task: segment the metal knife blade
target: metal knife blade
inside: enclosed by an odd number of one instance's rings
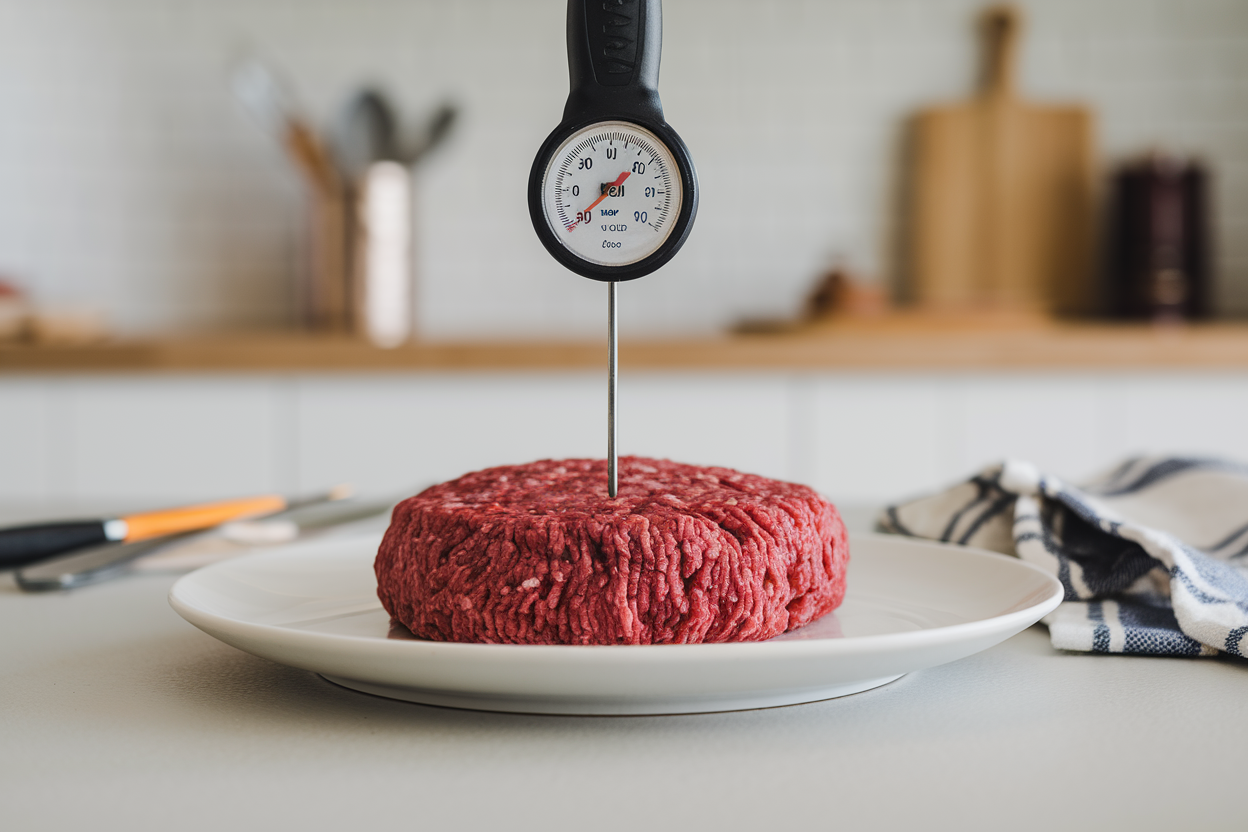
[[[70,589],[105,580],[127,571],[134,560],[186,539],[203,535],[205,532],[189,532],[181,534],[127,543],[113,543],[96,546],[64,556],[47,560],[22,569],[15,573],[16,582],[23,591],[36,592]]]
[[[20,589],[31,592],[74,589],[135,572],[183,572],[245,553],[263,544],[257,538],[241,539],[224,536],[219,528],[174,535],[131,543],[106,544],[38,563],[17,572],[15,576]],[[293,533],[279,540],[270,540],[265,542],[287,542],[306,533],[325,531],[339,526],[380,516],[393,507],[395,500],[369,502],[339,502],[300,507],[251,522],[259,527],[269,523],[294,525]]]
[[[299,509],[262,519],[232,523],[222,527],[213,536],[184,542],[170,546],[133,562],[131,570],[146,572],[186,572],[260,548],[287,543],[311,534],[318,534],[373,518],[387,517],[395,501],[344,503]]]

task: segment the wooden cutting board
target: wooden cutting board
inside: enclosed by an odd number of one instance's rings
[[[1092,252],[1094,179],[1093,119],[1083,106],[1033,103],[1020,98],[1015,88],[1016,63],[1022,20],[1014,7],[996,6],[985,11],[983,24],[986,54],[984,84],[972,99],[919,112],[914,123],[909,257],[912,295],[921,307],[940,311],[993,310],[1007,312],[1086,313],[1093,304]]]

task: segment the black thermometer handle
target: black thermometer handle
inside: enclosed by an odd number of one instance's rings
[[[529,212],[538,238],[553,257],[571,271],[588,278],[611,283],[636,279],[656,271],[676,254],[689,235],[698,205],[697,179],[690,153],[681,138],[665,121],[657,87],[662,43],[661,0],[569,0],[567,22],[570,89],[562,121],[540,146],[530,172],[528,194]],[[631,123],[651,133],[671,153],[680,181],[682,197],[678,216],[670,220],[672,227],[659,247],[643,259],[618,266],[588,260],[569,249],[556,233],[544,206],[544,189],[559,147],[581,130],[612,121]]]
[[[658,91],[662,30],[661,0],[568,0],[567,37],[570,78],[570,93],[564,110],[564,123],[591,121],[602,116],[629,116],[643,122],[663,123],[663,113]]]

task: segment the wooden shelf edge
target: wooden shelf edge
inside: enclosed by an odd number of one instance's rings
[[[979,328],[905,327],[863,322],[849,322],[805,331],[768,335],[741,335],[705,338],[625,341],[621,346],[621,366],[633,370],[712,370],[727,371],[1045,369],[1248,369],[1248,325],[1215,324],[1169,329],[1139,326],[1061,324],[1013,328]],[[290,372],[294,373],[349,372],[587,371],[601,369],[606,359],[605,344],[586,341],[504,341],[424,342],[385,351],[357,341],[295,334],[237,334],[206,337],[166,338],[111,342],[88,346],[0,345],[0,374],[183,373]]]

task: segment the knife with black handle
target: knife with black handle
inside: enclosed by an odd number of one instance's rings
[[[83,520],[31,525],[0,529],[0,569],[17,568],[65,552],[91,546],[102,545],[124,539],[126,529],[123,523],[120,528],[109,524],[117,521],[95,520]]]
[[[292,500],[278,494],[271,494],[142,512],[114,518],[49,522],[0,529],[0,569],[11,569],[38,562],[51,557],[89,547],[121,542],[132,543],[179,533],[210,528],[235,519],[267,515],[285,510],[340,500],[351,494],[350,486],[340,485],[324,493]]]
[[[102,582],[129,573],[142,566],[171,556],[182,562],[173,564],[176,571],[186,571],[203,563],[186,566],[186,548],[206,543],[210,551],[209,562],[239,554],[260,545],[289,542],[310,533],[326,531],[335,527],[384,515],[393,507],[395,500],[358,502],[351,501],[302,506],[259,520],[227,525],[215,530],[187,532],[139,541],[106,543],[42,561],[18,570],[14,576],[20,589],[29,592],[67,590]],[[230,525],[239,526],[231,534]]]

